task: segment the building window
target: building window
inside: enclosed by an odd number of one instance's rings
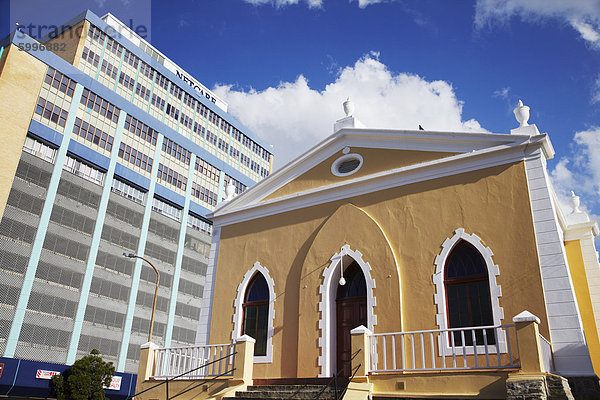
[[[255,262],[252,268],[247,271],[237,289],[237,294],[235,302],[234,327],[232,334],[232,341],[245,334],[255,339],[254,363],[271,363],[273,358],[273,345],[272,340],[273,332],[275,291],[274,290],[274,282],[267,269],[258,262]]]
[[[82,178],[99,185],[103,184],[105,176],[105,172],[99,170],[94,167],[83,162],[70,156],[66,156],[64,164],[63,169],[78,176],[82,177]]]
[[[483,244],[482,239],[475,234],[467,234],[463,228],[457,228],[452,237],[447,238],[442,244],[442,249],[435,259],[435,271],[433,281],[436,290],[434,301],[437,307],[436,322],[440,330],[471,327],[500,326],[504,317],[503,309],[500,305],[501,288],[497,283],[497,277],[500,272],[499,267],[494,263],[492,250]],[[441,335],[439,354],[474,354],[476,349],[478,354],[489,353],[507,353],[507,339],[504,329],[485,329],[479,328],[465,331],[460,329],[454,334]],[[466,333],[463,345],[462,332]],[[473,342],[474,331],[477,347]]]
[[[444,280],[448,313],[448,328],[456,328],[493,325],[493,316],[491,304],[488,273],[484,260],[474,247],[462,239],[453,249],[448,258],[444,273]],[[487,335],[487,344],[495,344],[494,330],[488,330]],[[461,331],[454,331],[455,345],[462,345]],[[483,330],[477,330],[475,334],[477,343],[484,343]],[[465,345],[473,346],[472,336],[466,335]]]
[[[243,306],[244,312],[242,333],[256,339],[254,350],[254,356],[266,356],[266,347],[267,343],[269,290],[265,279],[262,274],[257,273],[252,279],[246,292]]]

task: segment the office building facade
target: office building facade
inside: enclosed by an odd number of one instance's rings
[[[140,345],[147,342],[154,296],[155,272],[141,260],[122,257],[124,252],[144,255],[161,271],[152,342],[167,346],[195,344],[211,240],[211,223],[206,217],[225,196],[225,188],[231,181],[238,193],[272,172],[272,153],[227,112],[225,103],[110,14],[100,18],[86,10],[40,43],[18,30],[0,43],[0,137],[3,153],[0,168],[0,357],[70,364],[96,347],[121,372],[136,372]]]

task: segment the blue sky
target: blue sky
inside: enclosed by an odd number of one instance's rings
[[[415,129],[420,123],[425,129],[480,131],[507,133],[518,125],[511,112],[520,98],[531,107],[530,123],[535,123],[542,132],[548,132],[557,154],[549,163],[554,185],[563,199],[570,189],[581,195],[583,204],[594,214],[600,214],[600,0],[462,0],[458,1],[436,0],[403,1],[397,0],[243,0],[167,1],[129,0],[73,1],[42,2],[36,7],[25,7],[51,23],[63,22],[86,7],[100,15],[109,9],[122,20],[132,19],[149,26],[149,38],[152,44],[210,88],[214,88],[229,104],[229,111],[274,147],[277,168],[331,133],[333,122],[343,116],[341,103],[348,95],[354,99],[357,115],[367,126]],[[0,0],[4,17],[3,34],[8,32],[7,8],[36,2],[32,0]]]

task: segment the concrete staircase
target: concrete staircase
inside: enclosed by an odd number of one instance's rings
[[[336,400],[334,387],[324,385],[315,384],[311,385],[271,385],[249,386],[246,391],[236,392],[235,397],[225,397],[224,400],[312,400]],[[338,400],[341,396],[343,386],[338,389]]]

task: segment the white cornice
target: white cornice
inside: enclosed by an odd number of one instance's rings
[[[213,219],[230,212],[234,212],[259,202],[275,191],[284,186],[345,147],[381,148],[399,150],[432,151],[454,153],[478,153],[487,149],[498,149],[504,147],[521,146],[525,144],[535,144],[536,149],[541,147],[543,153],[546,158],[553,158],[554,151],[547,135],[541,134],[536,136],[481,133],[413,131],[403,131],[384,129],[361,129],[353,128],[340,130],[327,138],[262,181],[247,190],[241,195],[230,201],[221,203],[219,207],[208,216]]]
[[[468,153],[455,155],[418,164],[394,169],[329,185],[282,197],[259,202],[254,202],[247,204],[233,204],[234,199],[231,203],[214,212],[211,216],[217,225],[228,225],[254,219],[361,195],[390,188],[403,186],[414,183],[520,161],[540,157],[545,136],[533,142],[526,141],[517,145],[502,145]]]
[[[600,232],[598,225],[596,221],[589,221],[580,223],[568,225],[567,229],[564,234],[564,241],[579,240],[587,238],[593,240],[595,236],[599,236]]]

